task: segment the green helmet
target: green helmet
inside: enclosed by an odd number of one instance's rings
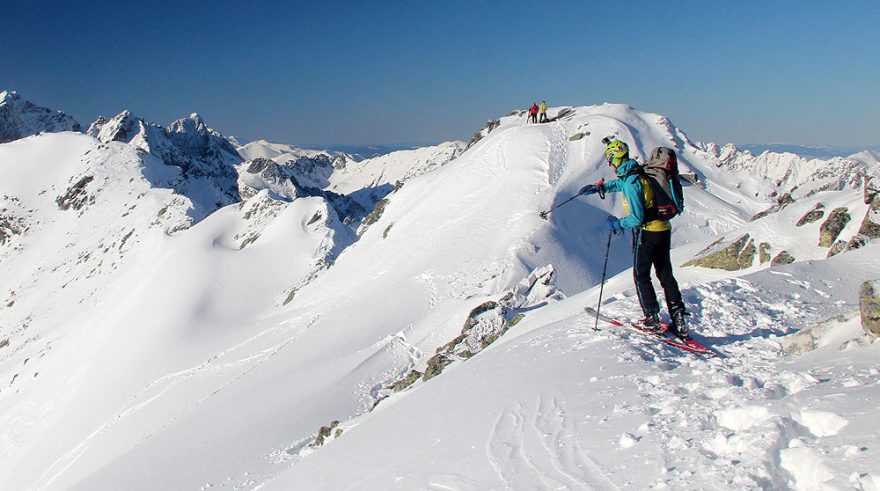
[[[607,143],[605,151],[605,158],[608,163],[615,166],[619,165],[621,161],[628,158],[628,148],[627,144],[619,140],[614,140]]]

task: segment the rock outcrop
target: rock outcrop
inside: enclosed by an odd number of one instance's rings
[[[515,289],[507,292],[498,300],[488,300],[476,306],[470,311],[458,336],[436,350],[435,354],[425,361],[424,369],[413,369],[401,378],[388,385],[376,404],[391,393],[404,390],[420,380],[427,381],[441,374],[445,368],[455,362],[467,360],[495,342],[525,317],[519,310],[545,302],[549,299],[562,297],[555,284],[555,270],[549,265],[534,271],[519,283]]]
[[[95,197],[90,198],[85,189],[87,185],[93,181],[95,177],[90,176],[84,176],[68,188],[64,195],[60,196],[55,200],[60,210],[68,210],[70,209],[79,210]]]
[[[777,202],[774,206],[755,215],[751,217],[750,221],[755,221],[759,219],[779,211],[795,201],[792,197],[790,193],[785,193],[777,198]]]
[[[870,206],[865,215],[860,226],[858,233],[870,239],[880,238],[880,195],[875,194],[869,202]]]
[[[863,283],[860,288],[859,293],[859,302],[862,325],[866,332],[874,336],[880,336],[880,280],[870,280]]]
[[[753,239],[751,239],[749,234],[745,234],[737,239],[730,243],[723,243],[723,238],[719,241],[717,241],[699,254],[697,258],[691,260],[683,264],[684,267],[697,266],[715,269],[722,269],[730,271],[734,271],[752,267],[757,250]]]
[[[824,205],[821,203],[817,203],[812,209],[799,219],[795,226],[799,227],[820,220],[824,215]]]
[[[760,243],[758,248],[759,250],[759,263],[764,264],[771,260],[770,249],[770,244],[765,242]]]
[[[796,259],[787,252],[788,251],[783,250],[774,257],[771,262],[771,267],[776,266],[794,263]]]
[[[841,232],[851,219],[847,207],[833,209],[828,218],[824,221],[820,227],[820,235],[818,245],[821,247],[831,247],[835,242]]]

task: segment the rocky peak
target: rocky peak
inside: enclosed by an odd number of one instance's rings
[[[166,128],[169,133],[206,134],[209,134],[209,129],[199,114],[195,113],[191,113],[188,117],[179,119],[173,122]]]
[[[107,143],[112,141],[130,143],[138,135],[142,133],[145,129],[144,121],[134,115],[129,110],[125,110],[110,120],[100,116],[95,122],[90,125],[87,134],[93,136],[102,142]],[[143,149],[149,151],[148,147]]]
[[[4,143],[43,132],[81,131],[81,125],[70,116],[63,112],[42,107],[23,99],[16,91],[1,91],[0,96],[0,143]]]
[[[202,159],[218,159],[226,163],[238,163],[242,160],[232,144],[218,132],[209,128],[198,113],[192,113],[187,117],[175,121],[166,127],[166,133],[176,146],[186,154],[198,157]]]
[[[274,160],[263,158],[257,158],[249,162],[246,171],[247,173],[258,174],[270,182],[280,183],[284,178],[283,173],[279,165]]]
[[[100,117],[89,127],[89,133],[103,143],[119,142],[131,145],[158,158],[167,165],[181,168],[180,178],[171,185],[178,192],[189,197],[199,211],[193,216],[197,221],[220,207],[240,200],[236,182],[237,177],[234,166],[242,161],[238,153],[221,134],[209,128],[197,113],[173,122],[166,127],[150,123],[126,110],[111,119]]]

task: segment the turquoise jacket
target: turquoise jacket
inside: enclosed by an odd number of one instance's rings
[[[622,218],[617,219],[622,228],[637,228],[643,225],[645,217],[644,188],[640,179],[638,173],[626,174],[639,165],[635,160],[629,159],[621,164],[617,169],[617,173],[618,179],[606,182],[604,184],[606,192],[619,192],[623,193],[624,199],[624,207],[628,214]]]

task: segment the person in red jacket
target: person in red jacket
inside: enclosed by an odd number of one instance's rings
[[[532,123],[537,123],[537,117],[539,109],[537,104],[534,101],[529,111],[529,116],[528,121]]]

